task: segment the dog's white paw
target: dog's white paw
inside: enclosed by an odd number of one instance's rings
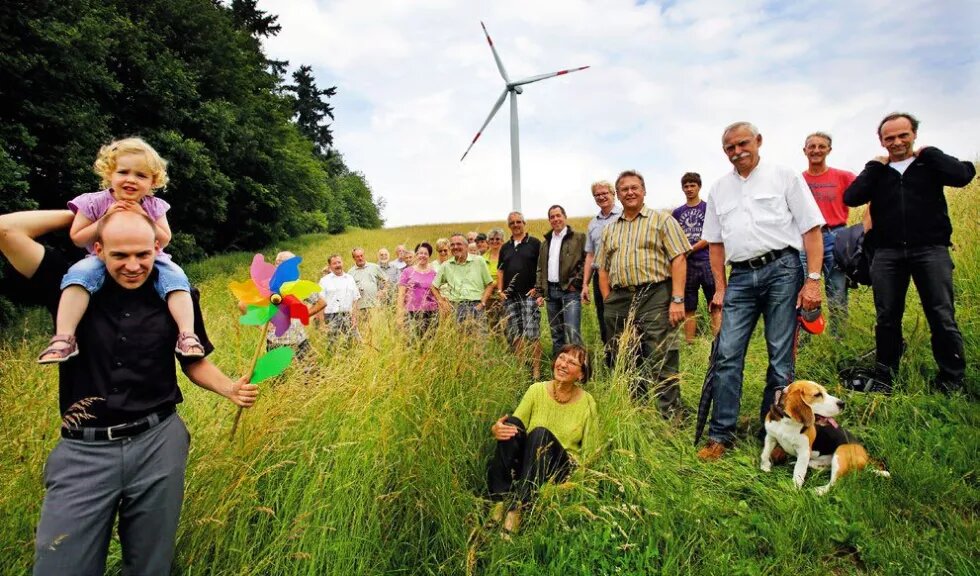
[[[818,496],[822,496],[826,495],[829,491],[831,486],[830,484],[826,484],[828,485],[821,486],[814,489],[815,494]]]
[[[772,466],[772,465],[771,461],[763,461],[760,463],[760,467],[761,471],[766,472],[771,472]]]
[[[800,476],[794,476],[794,484],[797,489],[801,489],[804,483],[804,477]]]

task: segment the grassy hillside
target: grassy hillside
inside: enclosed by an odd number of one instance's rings
[[[175,570],[179,574],[678,574],[978,574],[980,491],[977,476],[980,420],[974,399],[980,390],[980,248],[976,244],[980,185],[949,193],[954,222],[957,312],[969,358],[969,394],[949,398],[931,392],[926,384],[933,371],[928,331],[913,289],[905,322],[908,346],[897,395],[889,397],[848,394],[836,385],[836,363],[858,357],[873,346],[873,308],[867,287],[852,293],[852,321],[842,342],[823,335],[811,339],[799,354],[798,375],[826,383],[850,402],[841,419],[893,471],[891,480],[868,474],[847,478],[828,496],[818,499],[809,488],[825,483],[827,474],[810,472],[806,491],[794,491],[789,466],[778,466],[768,475],[758,471],[759,445],[747,431],[734,453],[717,463],[703,464],[694,456],[692,422],[677,427],[662,420],[653,408],[630,405],[624,385],[629,375],[602,373],[588,386],[598,401],[605,447],[603,458],[562,485],[545,489],[520,533],[510,541],[480,528],[488,511],[483,500],[485,465],[492,446],[488,427],[501,414],[511,410],[530,381],[499,341],[469,341],[446,326],[422,345],[410,346],[387,317],[377,318],[364,345],[340,347],[315,336],[315,361],[307,372],[293,369],[281,382],[265,385],[259,406],[247,413],[235,443],[226,438],[235,409],[227,402],[182,380],[186,401],[179,409],[193,436]],[[42,499],[42,465],[58,434],[56,369],[37,367],[32,358],[48,335],[50,321],[37,311],[3,334],[0,352],[0,574],[23,574],[31,566],[33,532]],[[231,374],[245,369],[258,329],[238,326],[227,282],[245,277],[249,254],[216,257],[189,270],[200,286],[216,363]],[[427,226],[301,238],[287,246],[305,257],[304,277],[315,277],[329,254],[360,246],[369,250],[448,235],[451,226]],[[753,425],[767,365],[764,342],[758,333],[749,349],[742,416]],[[682,352],[684,402],[696,408],[710,343],[704,336]],[[585,334],[593,346],[598,338],[593,310],[585,309]],[[119,547],[112,543],[111,573],[119,572]],[[531,231],[540,236],[547,223],[534,221]],[[463,231],[488,225],[460,225]]]

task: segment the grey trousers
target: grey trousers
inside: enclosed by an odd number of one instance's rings
[[[182,420],[174,413],[149,430],[136,436],[113,441],[88,441],[61,439],[47,459],[44,472],[45,494],[35,541],[35,575],[103,575],[114,518],[119,515],[119,535],[122,547],[123,575],[170,575],[180,510],[182,505],[185,473],[190,437]]]

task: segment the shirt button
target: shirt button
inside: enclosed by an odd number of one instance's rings
[[[126,318],[128,318],[132,315],[131,314],[127,312],[122,315]]]
[[[123,362],[119,361],[118,361],[114,364],[118,367],[122,367],[123,366]]]
[[[123,342],[127,342],[127,337],[125,336],[121,336],[120,339]]]
[[[115,387],[111,389],[112,394],[113,393],[117,393],[119,392],[119,388]]]

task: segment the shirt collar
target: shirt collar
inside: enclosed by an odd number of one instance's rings
[[[653,209],[649,207],[644,204],[638,214],[637,218],[648,218],[653,214]],[[620,212],[617,219],[622,219],[620,220],[627,221],[623,218],[624,212]]]
[[[601,209],[597,216],[598,219],[603,220],[612,218],[617,217],[622,213],[622,208],[615,204],[614,205],[610,212],[609,216],[604,216]]]
[[[747,177],[742,177],[736,168],[733,167],[732,173],[738,180],[742,182],[746,182],[754,176],[758,172],[760,168],[763,164],[763,159],[760,157],[759,163],[752,170]]]

